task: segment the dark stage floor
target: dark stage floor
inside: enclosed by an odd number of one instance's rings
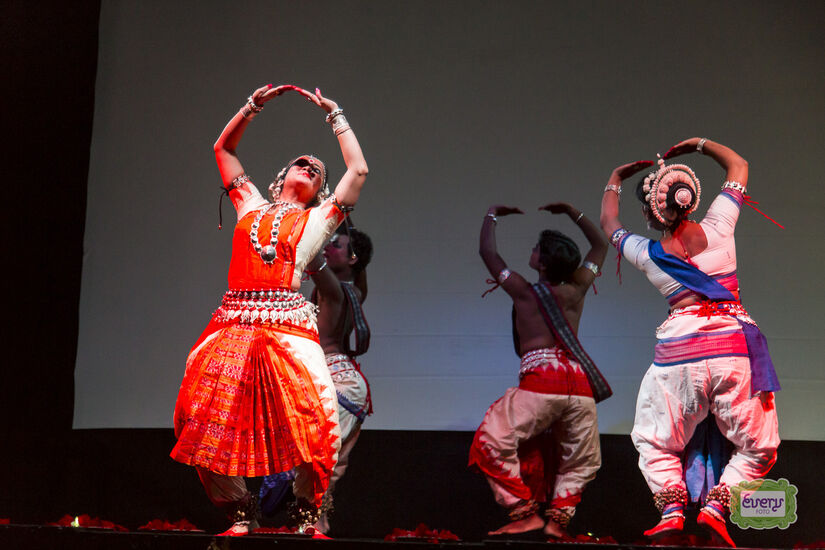
[[[621,544],[563,543],[485,540],[478,542],[454,542],[432,543],[416,541],[393,542],[371,539],[351,539],[317,540],[279,535],[251,536],[234,538],[198,533],[164,533],[154,532],[126,533],[92,529],[22,525],[0,525],[0,547],[19,550],[39,550],[50,549],[73,550],[223,550],[253,550],[273,547],[285,550],[311,550],[321,548],[333,550],[352,550],[361,549],[388,550],[394,548],[447,548],[455,550],[498,549],[540,549],[545,550],[568,549],[612,549],[633,550],[651,547]],[[674,546],[655,546],[661,549],[686,548]]]
[[[207,533],[219,533],[228,526],[226,518],[210,505],[193,469],[173,461],[167,456],[175,441],[171,429],[75,430],[63,438],[45,437],[5,442],[17,452],[0,453],[0,519],[8,518],[13,525],[0,527],[0,548],[209,548],[215,536],[204,534],[158,534],[137,529],[155,519],[175,522],[184,518]],[[302,545],[331,544],[343,548],[390,547],[382,539],[396,528],[413,529],[422,522],[432,529],[449,530],[465,541],[458,546],[520,548],[528,545],[484,542],[487,531],[507,522],[482,476],[467,469],[467,453],[473,432],[410,432],[365,430],[354,450],[349,469],[337,487],[330,534],[336,541],[297,541]],[[603,465],[595,480],[587,487],[570,527],[571,535],[611,536],[623,548],[636,548],[645,543],[641,533],[659,519],[636,463],[639,458],[628,436],[602,435]],[[730,524],[730,535],[741,547],[790,548],[825,540],[825,478],[820,474],[825,447],[822,442],[785,442],[779,448],[779,459],[771,474],[772,479],[785,478],[798,487],[797,521],[786,529],[743,530]],[[104,519],[128,528],[126,534],[44,526],[63,517],[83,514]],[[272,536],[252,537],[239,542],[220,539],[211,548],[251,548],[277,541]],[[689,514],[686,535],[701,533]],[[267,526],[283,526],[283,518],[275,518]],[[289,542],[277,539],[282,548]]]

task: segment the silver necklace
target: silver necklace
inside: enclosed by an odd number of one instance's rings
[[[254,249],[259,255],[264,263],[269,265],[273,263],[277,256],[276,247],[281,221],[284,215],[292,210],[304,210],[301,206],[285,201],[276,201],[275,203],[260,209],[256,217],[251,225],[250,237],[250,241]],[[273,208],[277,209],[274,217],[272,227],[270,234],[270,243],[264,247],[259,243],[258,236],[258,230],[262,218]]]

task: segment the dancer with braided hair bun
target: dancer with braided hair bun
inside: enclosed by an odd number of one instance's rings
[[[577,334],[585,296],[604,260],[608,246],[599,229],[578,210],[566,203],[553,203],[540,208],[555,214],[566,214],[583,232],[592,247],[582,262],[578,246],[559,231],[543,230],[531,256],[529,265],[538,272],[539,282],[533,286],[518,273],[510,271],[496,250],[495,227],[500,216],[523,213],[518,208],[491,206],[484,219],[480,237],[480,254],[487,269],[512,299],[515,347],[521,361],[518,387],[511,388],[488,409],[471,445],[469,466],[479,469],[487,478],[498,504],[508,511],[511,522],[488,534],[507,536],[534,531],[555,538],[566,538],[566,529],[586,484],[594,478],[601,464],[600,446],[595,403],[611,395],[609,387],[578,341]],[[546,476],[523,476],[521,451],[540,440],[548,431],[555,460],[540,467],[556,478],[546,483]],[[539,514],[540,502],[545,502],[546,521]]]
[[[234,524],[222,535],[245,535],[256,526],[257,502],[247,489],[244,478],[296,470],[293,490],[298,499],[292,515],[300,531],[316,521],[341,446],[335,392],[318,337],[314,307],[298,291],[303,270],[357,202],[367,174],[367,166],[356,137],[335,101],[291,85],[274,87],[270,85],[257,89],[224,129],[214,146],[219,172],[239,218],[234,232],[227,293],[189,355],[173,418],[177,442],[170,455],[176,460],[195,467],[211,501],[225,511]],[[314,156],[302,155],[287,164],[270,187],[271,202],[263,198],[242,167],[235,151],[248,124],[262,110],[266,102],[293,90],[324,111],[340,146],[346,170],[332,194],[328,191],[326,166]]]
[[[618,218],[622,181],[654,164],[650,161],[639,161],[615,168],[602,195],[601,227],[624,257],[641,271],[669,302],[670,316],[657,328],[654,361],[643,378],[638,396],[632,439],[639,453],[639,466],[654,496],[654,502],[662,516],[658,524],[644,533],[651,538],[661,538],[682,531],[688,499],[698,500],[704,491],[704,504],[697,521],[715,537],[734,547],[726,527],[731,485],[765,476],[774,463],[779,442],[777,418],[773,392],[780,389],[763,335],[740,302],[734,234],[748,179],[748,163],[730,148],[707,139],[691,138],[672,147],[659,162],[657,168],[637,184],[636,192],[649,228],[664,232],[661,241],[654,241],[626,231]],[[688,217],[698,206],[702,187],[692,169],[682,164],[666,165],[664,160],[691,152],[706,154],[719,163],[726,172],[725,183],[700,223],[691,222]],[[709,462],[689,460],[687,456],[705,445],[694,445],[696,438],[717,434],[727,439],[734,449],[719,479],[703,487],[708,474],[698,475],[685,465],[704,464]],[[715,445],[720,451],[711,458],[709,472],[720,470],[723,445]]]

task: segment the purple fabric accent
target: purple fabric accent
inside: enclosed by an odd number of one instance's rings
[[[664,508],[662,514],[663,516],[669,514],[676,512],[683,512],[685,506],[681,503],[671,503]]]
[[[710,508],[717,512],[719,516],[724,517],[726,513],[726,510],[723,504],[715,500],[711,500],[706,503],[705,507]]]
[[[273,474],[264,477],[259,493],[260,508],[263,513],[268,516],[272,516],[277,512],[287,493],[291,491],[293,481],[295,477],[294,469],[289,471]]]
[[[695,267],[672,255],[665,252],[659,241],[651,241],[648,248],[648,252],[651,259],[659,268],[685,287],[713,301],[737,301],[733,294],[712,277]]]
[[[741,192],[730,189],[725,189],[719,194],[735,203],[740,209],[744,201],[744,196]]]
[[[363,422],[368,415],[368,411],[369,407],[367,405],[361,406],[351,401],[339,392],[336,392],[339,405],[358,418],[359,422]]]
[[[697,426],[693,435],[684,450],[683,460],[684,470],[684,478],[690,502],[699,503],[706,499],[708,491],[718,484],[725,466],[729,460],[732,452],[732,445],[721,433],[713,415],[709,414],[706,419]]]
[[[651,260],[663,271],[684,286],[713,301],[738,301],[731,292],[712,277],[697,268],[672,255],[665,252],[660,242],[651,240],[648,250]],[[751,390],[752,394],[762,391],[777,391],[781,389],[767,346],[766,339],[757,326],[744,322],[737,318],[745,336],[748,348],[751,370]]]
[[[746,339],[751,367],[751,392],[754,394],[759,391],[780,391],[781,387],[772,362],[769,352],[766,339],[757,326],[738,320],[741,326]]]

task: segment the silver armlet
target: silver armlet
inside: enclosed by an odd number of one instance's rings
[[[630,232],[623,228],[619,228],[611,235],[610,240],[611,244],[615,247],[619,247],[618,246],[621,240],[625,235]]]
[[[616,193],[620,197],[622,192],[622,188],[620,185],[612,184],[607,184],[604,189],[604,192],[612,191]]]
[[[248,183],[251,184],[250,178],[244,173],[234,178],[230,183],[230,187],[236,189],[237,189]]]
[[[510,277],[512,273],[509,269],[505,268],[497,275],[496,280],[497,278],[497,283],[502,284]]]
[[[331,200],[334,206],[342,213],[346,214],[354,210],[354,206],[346,206],[342,205],[337,201],[337,197],[336,197],[333,192]]]
[[[707,142],[707,138],[702,138],[697,144],[696,149],[699,153],[703,154],[703,148],[706,142]]]
[[[738,191],[744,195],[746,189],[744,185],[739,182],[735,181],[726,181],[722,186],[723,191],[727,189]]]
[[[588,261],[584,261],[582,265],[586,268],[590,270],[594,275],[598,276],[599,272],[599,266],[596,264],[592,262]]]

